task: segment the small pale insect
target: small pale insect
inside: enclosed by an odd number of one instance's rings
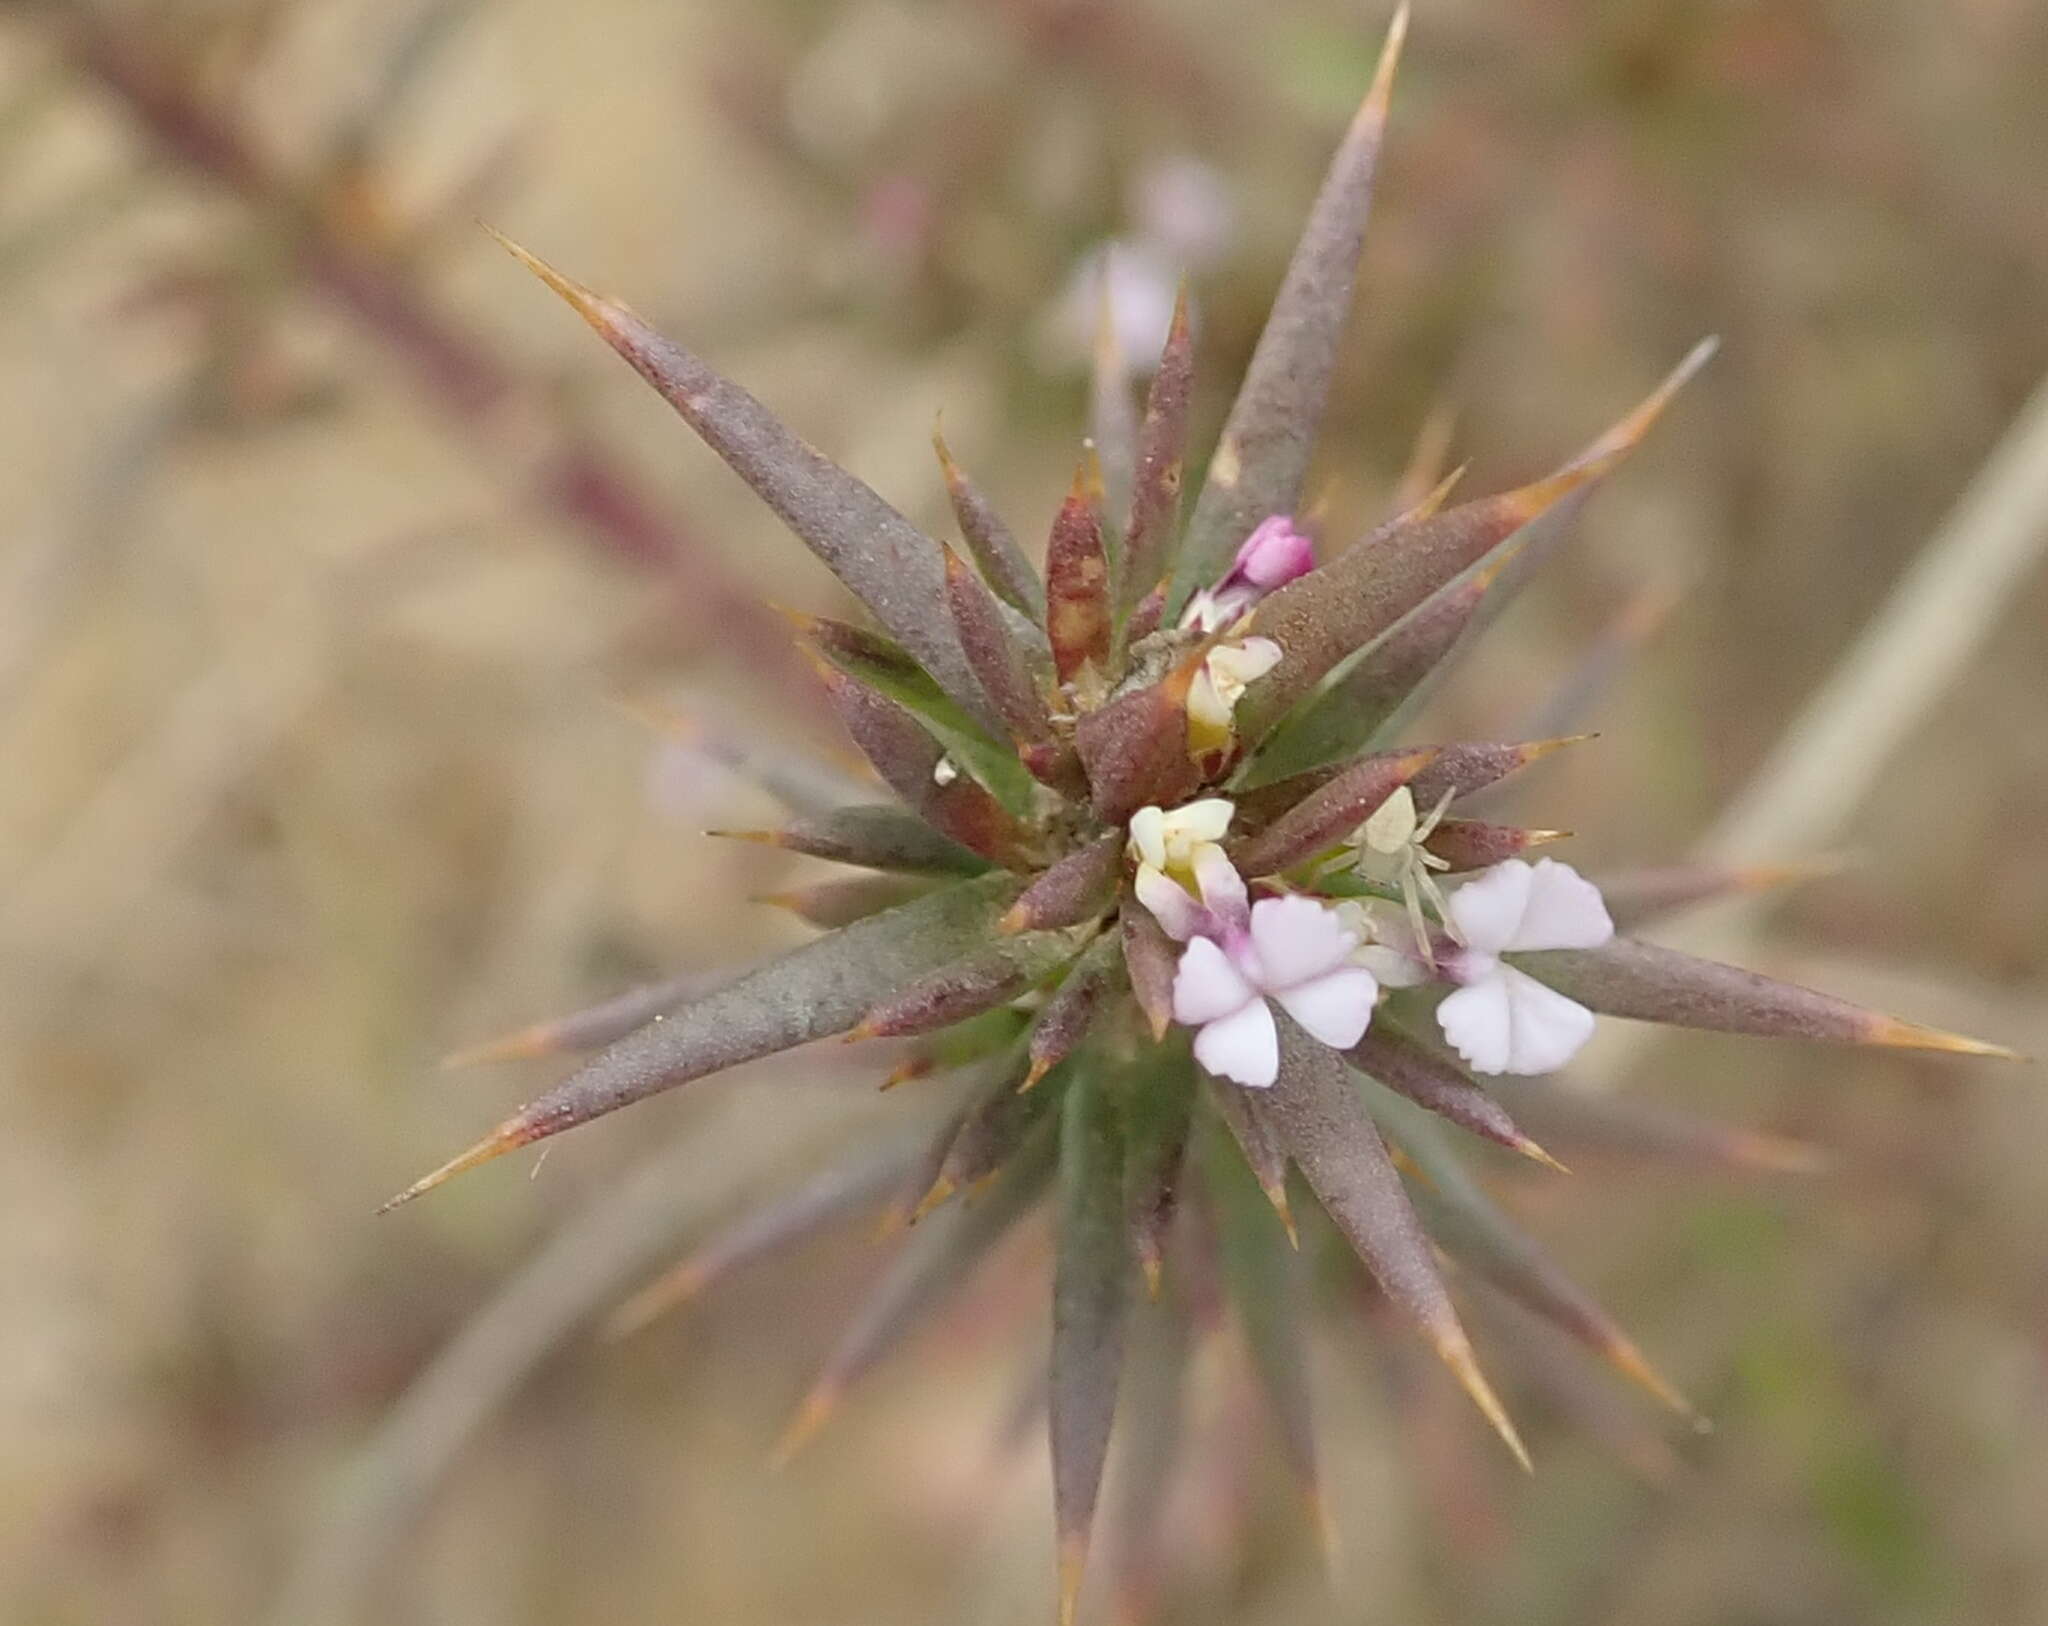
[[[1424,901],[1453,937],[1459,936],[1432,872],[1448,869],[1448,861],[1428,851],[1424,844],[1444,815],[1454,793],[1447,790],[1426,815],[1419,815],[1410,787],[1400,786],[1362,825],[1347,845],[1353,854],[1352,866],[1362,878],[1400,889],[1417,945],[1426,954],[1430,939]]]

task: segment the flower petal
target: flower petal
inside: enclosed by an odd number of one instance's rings
[[[1508,946],[1519,932],[1528,906],[1532,883],[1532,868],[1522,860],[1510,859],[1490,868],[1452,893],[1447,907],[1466,944],[1482,953],[1496,954]]]
[[[1438,1022],[1446,1040],[1475,1072],[1495,1075],[1508,1069],[1513,1018],[1505,979],[1497,975],[1478,980],[1446,996],[1437,1007]]]
[[[1181,885],[1150,864],[1141,864],[1135,877],[1134,890],[1138,899],[1151,913],[1168,936],[1179,942],[1186,942],[1200,931],[1205,922],[1202,908]]]
[[[1258,979],[1263,990],[1277,993],[1342,966],[1359,943],[1356,936],[1347,930],[1335,912],[1311,898],[1299,894],[1262,900],[1251,911],[1250,932],[1259,967]]]
[[[1247,921],[1248,903],[1245,883],[1220,846],[1208,844],[1197,849],[1193,864],[1194,874],[1203,904],[1221,924],[1242,928]]]
[[[1358,1043],[1370,1023],[1378,993],[1378,984],[1370,971],[1361,966],[1348,965],[1273,995],[1289,1015],[1315,1039],[1335,1049],[1346,1049]]]
[[[1269,1088],[1278,1076],[1278,1032],[1270,1010],[1263,1000],[1254,999],[1240,1010],[1202,1025],[1193,1045],[1195,1058],[1206,1071],[1248,1087]]]
[[[1503,966],[1498,977],[1506,994],[1510,1012],[1509,1055],[1501,1071],[1517,1074],[1546,1074],[1566,1064],[1593,1034],[1596,1019],[1590,1010],[1513,967]]]
[[[1191,721],[1212,731],[1228,732],[1233,702],[1225,699],[1218,687],[1207,663],[1195,675],[1185,702],[1186,714]]]
[[[1546,857],[1533,866],[1525,912],[1512,940],[1503,946],[1509,950],[1592,948],[1608,942],[1614,935],[1613,924],[1598,888],[1567,864]]]
[[[1256,992],[1213,939],[1196,936],[1183,953],[1174,979],[1173,1006],[1176,1021],[1195,1026],[1228,1016],[1257,1001]]]
[[[1173,812],[1172,818],[1176,832],[1195,842],[1219,842],[1228,829],[1235,812],[1235,804],[1227,798],[1213,797],[1189,803]]]
[[[1129,827],[1131,848],[1142,864],[1163,871],[1167,862],[1165,835],[1166,814],[1158,806],[1147,806],[1138,810],[1130,819]]]
[[[1367,944],[1353,951],[1351,961],[1370,972],[1381,987],[1406,988],[1419,986],[1430,979],[1429,968],[1412,956],[1398,949],[1379,944]]]

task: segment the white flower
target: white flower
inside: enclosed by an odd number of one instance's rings
[[[1249,637],[1238,643],[1220,645],[1208,654],[1189,691],[1186,703],[1189,750],[1198,756],[1228,745],[1232,736],[1232,713],[1249,685],[1272,670],[1281,661],[1281,646],[1266,637]]]
[[[1225,798],[1207,798],[1167,811],[1153,805],[1141,809],[1130,819],[1127,851],[1136,863],[1135,894],[1173,939],[1183,942],[1200,933],[1221,930],[1226,920],[1242,924],[1247,910],[1244,885],[1219,844],[1235,813],[1234,804]]]
[[[1254,1088],[1273,1085],[1278,1071],[1278,1034],[1267,998],[1275,999],[1294,1021],[1320,1042],[1340,1050],[1356,1044],[1368,1027],[1379,990],[1372,973],[1349,962],[1358,940],[1333,911],[1306,896],[1263,899],[1250,910],[1248,922],[1217,937],[1193,936],[1181,959],[1172,991],[1175,1020],[1198,1028],[1194,1056],[1208,1072]]]
[[[1592,1036],[1594,1013],[1498,958],[1506,952],[1596,947],[1613,937],[1613,926],[1598,889],[1569,866],[1547,858],[1532,866],[1518,858],[1498,864],[1450,895],[1447,917],[1463,937],[1464,949],[1445,957],[1443,970],[1461,986],[1438,1005],[1438,1019],[1445,1038],[1476,1073],[1547,1073],[1563,1065]]]

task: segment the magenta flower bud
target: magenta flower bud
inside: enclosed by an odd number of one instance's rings
[[[1294,528],[1291,516],[1277,513],[1260,522],[1240,547],[1229,570],[1214,585],[1195,594],[1184,613],[1182,625],[1205,633],[1217,631],[1234,624],[1270,591],[1309,572],[1314,566],[1312,541]]]
[[[1233,585],[1240,579],[1265,593],[1299,577],[1314,569],[1313,544],[1308,537],[1295,530],[1290,515],[1273,515],[1262,521],[1241,546],[1223,586]]]

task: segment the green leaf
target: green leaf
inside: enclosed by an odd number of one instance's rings
[[[1074,1618],[1114,1415],[1128,1317],[1131,1268],[1122,1189],[1123,1154],[1116,1110],[1097,1074],[1079,1072],[1067,1088],[1061,1116],[1058,1237],[1056,1246],[1049,1418],[1063,1626]]]
[[[979,783],[1015,818],[1030,818],[1036,802],[1035,784],[1010,745],[1002,744],[967,715],[906,653],[869,634],[820,619],[810,624],[819,651],[839,671],[908,712],[958,766]]]

